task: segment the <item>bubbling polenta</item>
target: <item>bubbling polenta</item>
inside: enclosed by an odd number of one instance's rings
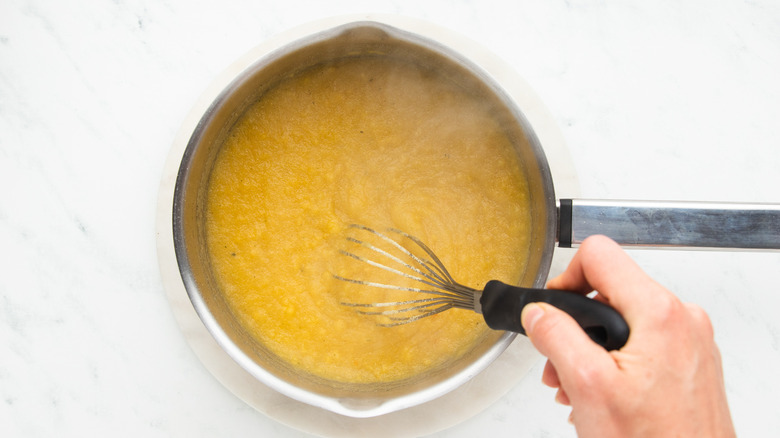
[[[491,278],[516,283],[522,275],[528,254],[529,202],[528,188],[512,143],[491,112],[490,105],[436,72],[418,65],[380,57],[363,57],[315,67],[285,79],[265,93],[234,125],[218,155],[210,177],[207,196],[206,225],[208,248],[218,285],[241,324],[268,349],[299,370],[324,379],[350,383],[398,382],[446,365],[467,352],[490,332],[478,313],[453,309],[406,325],[388,328],[340,303],[390,301],[409,298],[408,294],[346,283],[335,279],[333,274],[374,279],[381,275],[370,267],[337,253],[348,246],[345,236],[354,231],[349,224],[362,224],[380,230],[393,226],[418,237],[434,250],[458,282],[480,288]]]

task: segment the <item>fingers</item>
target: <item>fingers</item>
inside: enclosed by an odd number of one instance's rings
[[[552,363],[548,360],[545,365],[542,377],[542,382],[546,385],[559,390],[556,393],[555,400],[556,402],[569,407],[571,404],[570,400],[564,389],[560,387],[560,382],[558,378],[557,373]]]
[[[567,268],[561,275],[549,281],[548,288],[575,291],[586,293],[596,290],[601,298],[620,312],[631,323],[632,319],[646,312],[648,308],[652,308],[656,293],[671,294],[656,283],[612,240],[604,236],[591,236],[585,240]]]
[[[555,401],[560,404],[566,406],[571,406],[571,402],[568,396],[565,391],[561,388],[556,392]]]
[[[548,286],[552,288],[586,292],[594,290],[608,289],[623,284],[624,277],[647,277],[642,271],[616,243],[607,237],[598,235],[589,237],[584,241],[567,268],[562,274],[549,282]]]
[[[561,403],[570,404],[570,397],[578,397],[577,391],[584,391],[597,385],[598,373],[609,373],[616,368],[614,360],[603,348],[594,343],[571,316],[547,303],[532,303],[524,307],[521,316],[521,320],[528,336],[538,351],[549,359],[551,365],[545,367],[542,381],[550,386],[567,388],[567,391],[559,392],[558,398]],[[582,369],[597,370],[596,373],[582,373]]]
[[[560,381],[558,377],[555,369],[551,362],[548,360],[545,365],[542,376],[542,382],[546,385],[552,388],[560,388]]]

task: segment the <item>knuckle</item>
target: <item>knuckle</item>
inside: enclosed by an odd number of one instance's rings
[[[674,323],[680,321],[685,309],[683,304],[677,297],[667,291],[666,293],[657,293],[654,304],[656,310],[655,314],[659,323],[664,324]]]
[[[710,319],[704,309],[697,305],[692,303],[685,303],[685,307],[689,316],[693,323],[694,327],[700,334],[709,338],[714,337],[714,330]]]
[[[677,297],[673,294],[668,292],[664,293],[658,293],[654,302],[656,323],[668,329],[679,329],[692,330],[698,334],[713,335],[713,328],[709,317],[705,311],[698,305],[691,303],[684,303]]]
[[[603,235],[592,235],[583,240],[578,251],[588,254],[600,252],[602,248],[610,243],[610,239]]]

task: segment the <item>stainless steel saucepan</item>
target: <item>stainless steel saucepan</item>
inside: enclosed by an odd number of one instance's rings
[[[531,259],[520,285],[542,287],[546,282],[555,245],[575,246],[590,234],[606,234],[626,245],[694,246],[718,248],[780,249],[780,205],[754,205],[618,201],[556,200],[553,180],[543,147],[528,120],[506,90],[487,69],[437,41],[402,28],[375,21],[357,21],[314,33],[303,39],[285,42],[256,60],[233,79],[211,104],[192,133],[181,162],[175,186],[172,225],[177,262],[187,293],[203,323],[222,348],[245,370],[264,384],[294,399],[341,414],[356,417],[371,417],[414,406],[440,396],[464,383],[488,366],[514,340],[515,334],[498,332],[447,368],[401,383],[352,385],[327,381],[297,372],[246,333],[230,311],[214,279],[206,248],[204,217],[205,195],[211,168],[228,130],[250,105],[281,79],[309,67],[346,57],[381,56],[419,63],[437,69],[494,104],[497,115],[504,123],[528,178],[532,203]]]

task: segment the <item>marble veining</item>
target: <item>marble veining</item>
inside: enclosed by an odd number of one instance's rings
[[[770,0],[580,2],[556,0],[502,1],[263,1],[227,0],[219,2],[163,1],[67,2],[15,0],[0,2],[0,345],[0,436],[262,436],[299,437],[310,436],[256,412],[213,378],[189,348],[166,299],[157,265],[155,222],[158,189],[166,157],[185,115],[217,74],[261,41],[286,29],[327,16],[363,12],[393,13],[428,20],[474,40],[512,65],[544,101],[559,126],[574,159],[583,196],[597,198],[780,202],[780,3]],[[739,435],[763,437],[779,429],[780,355],[779,289],[780,253],[630,251],[649,273],[686,300],[698,303],[709,312],[723,357],[728,396]],[[573,437],[574,430],[565,420],[569,410],[553,403],[554,391],[540,385],[541,362],[507,394],[483,412],[433,436],[446,437],[496,436]]]

